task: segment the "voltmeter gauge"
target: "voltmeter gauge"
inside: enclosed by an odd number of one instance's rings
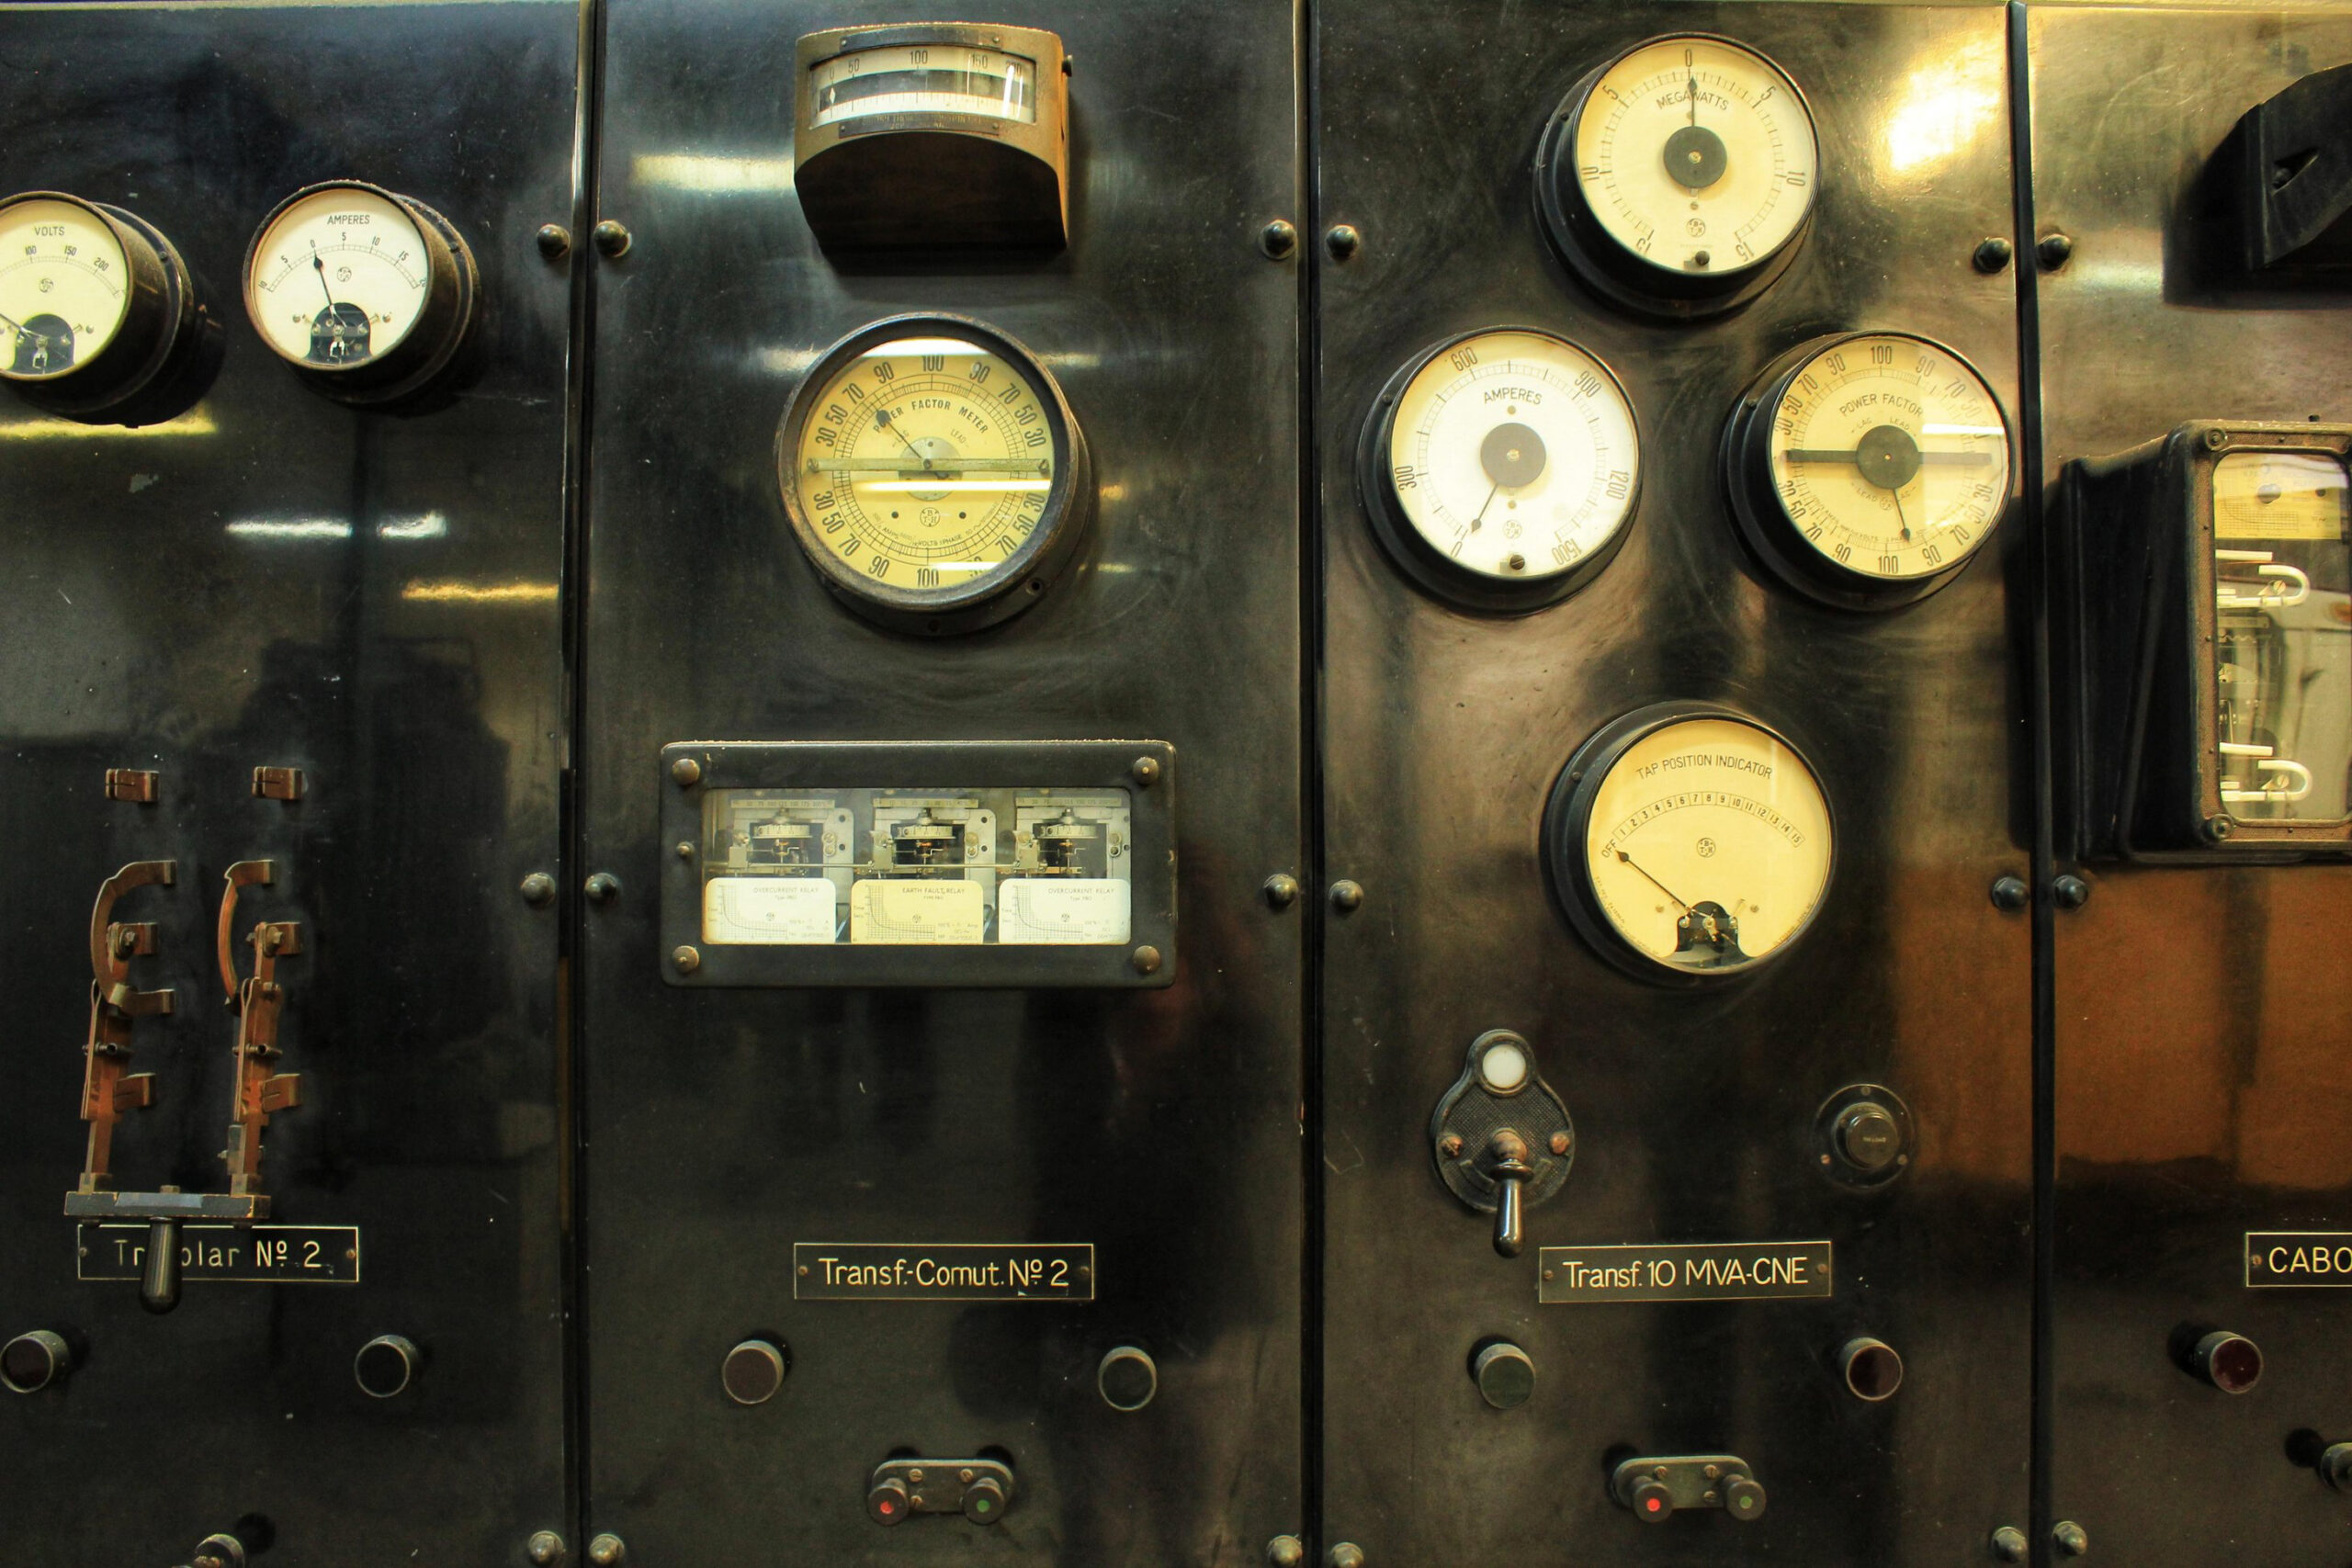
[[[1792,79],[1762,54],[1720,36],[1690,34],[1651,39],[1597,69],[1572,87],[1547,128],[1535,165],[1537,197],[1544,229],[1555,246],[1588,283],[1618,304],[1683,319],[1722,311],[1752,298],[1786,268],[1809,221],[1818,171],[1817,138],[1809,108]]]
[[[244,268],[244,297],[249,316],[265,343],[323,394],[353,403],[388,403],[419,393],[451,369],[476,315],[480,283],[471,253],[457,229],[424,203],[371,185],[345,181],[313,186],[292,195],[269,215],[249,247]]]
[[[1831,879],[1834,837],[1831,809],[1814,769],[1789,740],[1758,721],[1724,708],[1669,703],[1639,710],[1605,726],[1577,750],[1553,792],[1544,824],[1545,856],[1555,887],[1573,924],[1609,960],[1644,979],[1699,983],[1745,974],[1787,951],[1813,920]]]
[[[1865,333],[1815,339],[1776,360],[1736,405],[1725,432],[1722,453],[1734,515],[1758,557],[1789,584],[1825,603],[1860,610],[1914,602],[1948,581],[1991,537],[2007,505],[2012,474],[2010,440],[2003,410],[1984,378],[1956,353],[1924,338],[1894,333]]]
[[[1057,384],[1033,355],[1003,333],[958,316],[901,316],[871,323],[828,349],[799,382],[779,428],[776,454],[784,502],[796,537],[827,584],[854,609],[887,625],[924,633],[963,632],[999,622],[1036,600],[1073,552],[1091,510],[1091,471],[1086,444]]]
[[[1416,357],[1393,378],[1363,430],[1360,448],[1360,484],[1375,532],[1400,565],[1424,586],[1469,608],[1522,611],[1556,601],[1590,579],[1622,546],[1636,507],[1641,469],[1635,417],[1623,389],[1606,364],[1566,339],[1529,328],[1498,328],[1446,340]]]
[[[119,415],[150,389],[168,380],[197,346],[202,312],[189,272],[165,236],[127,210],[59,193],[31,191],[0,200],[0,374],[38,407],[84,419]]]

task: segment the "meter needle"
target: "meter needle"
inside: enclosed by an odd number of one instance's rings
[[[312,240],[313,265],[321,282],[322,292],[325,296],[330,315],[334,315],[338,310],[337,302],[334,299],[331,287],[328,283],[323,259],[318,251],[316,242]]]
[[[1611,852],[1621,863],[1626,864],[1656,886],[1688,915],[1695,915],[1695,909],[1664,886],[1664,885],[1632,860],[1629,854],[1620,849]]]
[[[876,409],[876,427],[888,432],[901,442],[910,455],[927,470],[932,467],[932,460],[924,456],[893,423],[887,410]]]
[[[48,340],[44,334],[32,332],[5,314],[0,314],[0,325],[4,325],[19,334],[32,340],[38,344],[45,344]]]
[[[1913,542],[1913,535],[1908,525],[1907,519],[1902,508],[1900,497],[1900,487],[1889,488],[1888,492],[1897,514],[1901,538],[1907,543]]]

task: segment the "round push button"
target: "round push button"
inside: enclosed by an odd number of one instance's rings
[[[2263,1355],[2253,1341],[2229,1331],[2215,1330],[2200,1337],[2191,1354],[2191,1365],[2198,1374],[2225,1393],[2241,1394],[2254,1388],[2263,1371]]]
[[[1901,1385],[1905,1370],[1900,1355],[1891,1347],[1874,1338],[1861,1337],[1848,1342],[1839,1351],[1839,1362],[1847,1387],[1858,1399],[1875,1403],[1891,1397]]]
[[[742,1341],[731,1348],[721,1365],[722,1386],[728,1397],[737,1404],[748,1406],[760,1404],[774,1397],[781,1389],[790,1364],[782,1346],[766,1339],[754,1337]]]
[[[413,1342],[398,1335],[383,1335],[365,1344],[354,1360],[355,1376],[361,1389],[371,1397],[388,1400],[407,1391],[424,1359],[421,1352]]]
[[[1734,1519],[1745,1522],[1762,1517],[1766,1509],[1766,1495],[1764,1487],[1747,1475],[1733,1475],[1723,1483],[1723,1496],[1724,1508]]]
[[[1001,1517],[1006,1504],[1006,1495],[1001,1483],[992,1476],[983,1476],[967,1486],[964,1494],[962,1506],[966,1518],[975,1525],[993,1525]]]
[[[1528,1403],[1532,1394],[1536,1373],[1530,1356],[1517,1345],[1506,1341],[1490,1344],[1479,1351],[1473,1364],[1473,1375],[1486,1403],[1498,1410],[1514,1409]]]
[[[1637,1517],[1646,1522],[1657,1522],[1670,1516],[1674,1511],[1671,1491],[1663,1481],[1656,1477],[1645,1476],[1630,1482],[1625,1494],[1627,1503]]]
[[[1138,1411],[1150,1404],[1157,1394],[1158,1383],[1156,1362],[1145,1350],[1131,1345],[1122,1345],[1106,1353],[1098,1366],[1098,1388],[1106,1404],[1122,1412]]]
[[[1837,1123],[1837,1140],[1840,1156],[1855,1169],[1871,1175],[1882,1174],[1895,1163],[1902,1148],[1902,1131],[1896,1118],[1882,1105],[1867,1101],[1846,1110]]]
[[[44,1330],[35,1330],[17,1337],[0,1348],[0,1382],[12,1392],[29,1394],[60,1381],[71,1370],[72,1359],[69,1346],[59,1335]]]
[[[902,1523],[910,1512],[909,1494],[906,1484],[895,1478],[881,1481],[870,1490],[867,1499],[869,1517],[881,1525],[893,1526]]]

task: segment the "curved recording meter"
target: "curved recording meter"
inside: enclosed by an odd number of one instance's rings
[[[134,412],[148,392],[166,386],[195,353],[202,333],[202,310],[190,272],[164,234],[125,209],[60,193],[29,191],[0,200],[0,374],[28,401],[53,412],[88,421],[137,423]]]
[[[1002,621],[1036,599],[1073,552],[1091,507],[1091,468],[1084,439],[1057,383],[1035,356],[1009,337],[962,317],[903,316],[874,322],[830,348],[803,378],[788,405],[778,434],[777,462],[783,497],[795,536],[826,583],[854,609],[889,626],[926,633],[964,632]]]
[[[1438,344],[1392,378],[1361,438],[1359,482],[1375,531],[1399,564],[1426,588],[1470,608],[1521,611],[1552,603],[1590,580],[1623,543],[1637,503],[1641,468],[1636,419],[1623,387],[1606,365],[1576,344],[1542,331],[1508,327],[1474,333]]]
[[[2008,428],[1999,403],[1982,376],[1962,356],[1929,340],[1901,333],[1861,333],[1815,339],[1775,360],[1736,405],[1722,449],[1734,515],[1755,553],[1787,583],[1823,602],[1849,608],[1883,608],[1917,601],[1951,580],[1991,536],[2007,507],[2013,468]]]
[[[253,239],[244,265],[244,297],[248,313],[262,339],[316,389],[339,400],[363,404],[393,402],[423,392],[450,371],[478,312],[479,279],[471,253],[458,231],[433,209],[414,199],[371,185],[345,181],[312,186],[294,194],[272,212]]]
[[[1616,964],[1643,978],[1694,983],[1742,975],[1781,954],[1804,931],[1821,904],[1832,872],[1834,835],[1830,807],[1813,768],[1788,740],[1759,722],[1728,709],[1670,703],[1639,710],[1603,728],[1578,748],[1554,790],[1544,823],[1545,858],[1566,911],[1580,932]]]
[[[1059,38],[1041,29],[989,25],[928,23],[837,28],[805,35],[797,42],[794,186],[805,216],[826,249],[1058,248],[1068,240],[1068,61]]]
[[[1793,80],[1765,56],[1725,38],[1689,33],[1654,39],[1625,52],[1580,80],[1561,103],[1544,136],[1535,164],[1537,199],[1545,232],[1565,260],[1601,294],[1622,305],[1678,318],[1703,316],[1739,305],[1769,285],[1790,264],[1809,220],[1817,176],[1817,141],[1810,110]]]

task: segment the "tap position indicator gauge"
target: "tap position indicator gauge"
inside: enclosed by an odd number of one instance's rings
[[[1695,33],[1649,39],[1593,72],[1569,91],[1545,133],[1535,169],[1538,205],[1545,231],[1562,256],[1597,290],[1621,305],[1680,319],[1706,315],[1741,304],[1770,283],[1790,262],[1810,218],[1818,174],[1817,141],[1809,107],[1792,80],[1765,56],[1726,39]]]
[[[479,288],[473,257],[458,231],[423,202],[358,182],[337,182],[307,187],[282,202],[258,231],[245,259],[244,290],[247,311],[263,340],[320,391],[344,401],[388,403],[417,393],[449,371],[476,314]]]
[[[1884,608],[1917,600],[1951,580],[1991,536],[2007,505],[2012,470],[2010,442],[2002,409],[1982,376],[1961,356],[1927,338],[1871,332],[1814,340],[1777,360],[1740,400],[1727,427],[1722,450],[1735,518],[1758,557],[1790,585],[1825,603],[1858,609]]]
[[[1806,929],[1822,902],[1832,871],[1834,834],[1829,805],[1813,768],[1788,740],[1757,720],[1729,710],[1688,703],[1638,709],[1600,729],[1575,752],[1553,793],[1544,825],[1545,856],[1555,886],[1572,922],[1611,962],[1644,979],[1696,984],[1746,974],[1784,952]]]
[[[1074,550],[1091,507],[1091,470],[1085,441],[1056,381],[1028,351],[1002,333],[960,317],[906,316],[879,321],[850,335],[822,355],[796,389],[779,429],[776,453],[783,500],[796,537],[830,588],[861,614],[901,629],[935,634],[970,630],[1003,620],[1038,598]]]
[[[88,419],[118,412],[170,373],[197,342],[200,311],[190,276],[173,246],[160,232],[126,210],[59,193],[29,192],[0,200],[0,375],[37,406]]]
[[[1468,608],[1525,611],[1557,600],[1592,578],[1623,543],[1636,507],[1641,469],[1637,427],[1626,393],[1608,367],[1579,346],[1548,333],[1510,327],[1472,333],[1429,348],[1392,378],[1363,434],[1359,456],[1362,493],[1377,536],[1402,567],[1423,586]]]

